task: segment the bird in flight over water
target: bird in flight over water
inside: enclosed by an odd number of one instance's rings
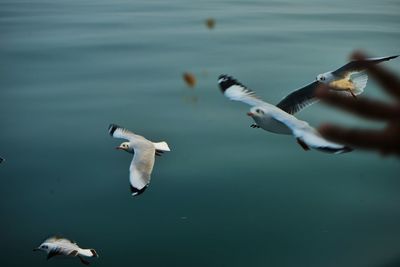
[[[329,89],[342,94],[354,96],[355,97],[363,92],[368,80],[367,74],[365,71],[368,66],[391,60],[398,57],[398,55],[386,57],[369,58],[358,60],[354,60],[333,71],[327,72],[317,75],[316,80],[307,85],[300,88],[292,92],[279,102],[276,106],[288,113],[293,115],[308,106],[318,101],[318,99],[315,94],[316,90],[321,83],[326,85]]]
[[[251,90],[247,88],[231,76],[225,75],[220,75],[218,82],[221,90],[228,99],[245,103],[251,106],[250,112],[246,113],[256,122],[251,126],[254,127],[261,128],[267,131],[279,134],[284,134],[293,135],[296,139],[298,143],[304,150],[308,150],[311,148],[325,152],[338,154],[351,151],[352,149],[343,145],[331,142],[325,139],[312,127],[306,122],[298,119],[292,115],[273,105],[263,101]]]
[[[91,258],[98,257],[96,250],[92,249],[83,249],[78,246],[77,243],[68,239],[61,237],[54,236],[47,239],[38,247],[32,250],[35,251],[43,251],[47,253],[47,260],[53,257],[57,256],[74,257],[78,257],[83,264],[88,265],[91,263],[83,258]]]
[[[111,124],[109,127],[109,132],[112,137],[124,139],[129,141],[121,143],[116,149],[123,150],[134,155],[129,170],[130,174],[129,175],[130,185],[132,196],[139,195],[144,192],[149,185],[156,155],[161,156],[162,153],[166,151],[170,151],[168,144],[164,142],[153,143],[145,138],[115,124]]]

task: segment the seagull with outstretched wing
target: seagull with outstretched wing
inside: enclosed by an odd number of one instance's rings
[[[348,63],[334,71],[330,71],[317,76],[315,81],[300,88],[292,92],[278,103],[276,106],[290,114],[294,114],[298,112],[302,109],[318,101],[318,100],[315,96],[315,91],[321,83],[328,85],[330,89],[339,92],[355,97],[363,92],[368,80],[368,76],[365,72],[366,68],[370,65],[376,64],[393,59],[398,57],[398,55],[386,57],[370,58],[359,60],[354,60]]]
[[[255,125],[267,131],[279,134],[292,134],[296,139],[299,144],[304,150],[308,150],[311,148],[325,152],[333,153],[337,154],[351,151],[352,149],[343,145],[331,142],[325,139],[312,127],[306,122],[299,119],[275,106],[265,102],[258,97],[253,91],[247,88],[231,76],[225,75],[220,75],[218,82],[221,90],[225,96],[231,100],[243,102],[251,106],[253,106],[247,114],[252,117],[256,124]]]
[[[48,260],[56,256],[75,257],[79,258],[82,263],[88,265],[91,263],[85,259],[88,258],[94,258],[99,257],[95,249],[84,249],[79,247],[76,242],[62,237],[54,236],[49,238],[48,238],[38,247],[32,250],[35,251],[44,251],[47,255],[47,260]]]
[[[145,138],[115,124],[111,124],[109,127],[109,134],[115,138],[119,138],[128,140],[128,142],[124,142],[115,148],[134,154],[129,170],[130,174],[129,176],[131,192],[133,196],[143,193],[149,185],[156,155],[160,155],[165,151],[170,151],[168,144],[164,142],[153,143]]]

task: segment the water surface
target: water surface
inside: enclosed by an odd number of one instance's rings
[[[95,247],[101,256],[92,266],[208,266],[351,267],[376,266],[395,261],[400,255],[400,187],[398,159],[360,152],[337,156],[303,151],[291,137],[275,135],[250,128],[251,121],[245,114],[249,107],[226,100],[218,90],[217,77],[223,73],[232,74],[270,103],[276,103],[292,90],[309,82],[318,74],[341,66],[354,48],[362,48],[377,56],[399,54],[400,9],[397,1],[259,1],[210,0],[206,1],[123,1],[0,0],[0,117],[1,121],[0,154],[7,159],[0,167],[1,266],[79,266],[78,260],[45,260],[45,256],[31,250],[49,235],[60,234],[76,240],[84,247]],[[120,142],[107,135],[108,123],[118,123],[154,141],[167,140],[173,151],[157,159],[150,188],[141,197],[133,198],[129,195],[128,172],[131,155],[112,149]],[[328,120],[354,126],[381,126],[320,105],[314,105],[297,115],[316,126]],[[194,73],[199,81],[194,89],[187,88],[180,76],[187,71]],[[386,98],[370,80],[364,95]],[[216,19],[216,27],[211,31],[203,23],[209,16]],[[395,60],[386,65],[399,71],[400,62]]]

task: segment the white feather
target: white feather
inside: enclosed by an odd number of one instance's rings
[[[358,95],[362,93],[367,84],[368,79],[368,75],[365,73],[359,73],[358,75],[354,75],[354,77],[351,77],[351,79],[354,85],[354,90],[352,90],[355,95]]]
[[[265,105],[261,106],[252,107],[251,111],[253,115],[253,119],[256,121],[259,126],[265,130],[275,132],[270,129],[271,123],[270,124],[271,119],[278,121],[285,125],[289,128],[292,133],[294,137],[299,139],[312,148],[320,150],[324,150],[335,154],[348,152],[350,149],[340,144],[331,142],[325,139],[312,127],[306,122],[298,119],[292,115],[285,112],[277,108],[272,106]],[[262,114],[256,111],[261,109],[263,112]]]
[[[161,141],[163,142],[156,142],[158,143],[153,142],[154,145],[156,150],[167,151],[167,152],[171,151],[168,145],[165,141]]]
[[[260,98],[256,96],[254,92],[250,90],[239,85],[231,85],[224,93],[224,95],[231,100],[238,101],[245,103],[251,106],[262,105],[266,103],[260,99]]]

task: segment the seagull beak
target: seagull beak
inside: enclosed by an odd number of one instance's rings
[[[118,146],[114,148],[117,150],[124,150],[122,147]]]
[[[251,112],[247,112],[247,115],[251,117],[253,117],[254,114]]]
[[[37,248],[34,248],[33,251],[39,251],[41,249]]]

